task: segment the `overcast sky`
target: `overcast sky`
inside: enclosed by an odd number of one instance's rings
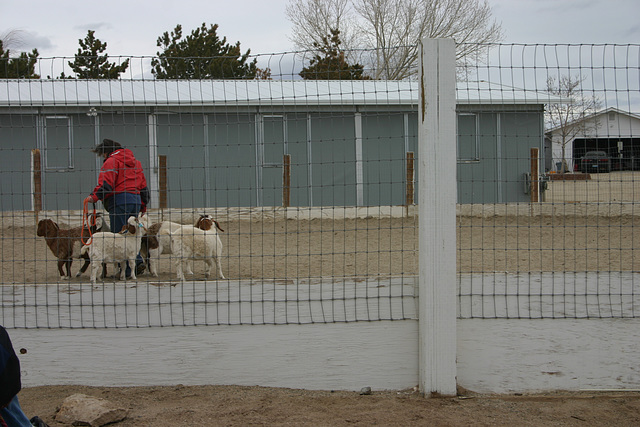
[[[230,1],[160,0],[150,1],[136,0],[100,2],[68,0],[64,2],[45,0],[0,0],[0,37],[12,30],[17,30],[23,41],[20,50],[38,49],[41,58],[62,57],[73,57],[79,47],[78,40],[85,37],[89,29],[96,30],[96,37],[107,44],[107,53],[111,56],[154,56],[158,51],[156,40],[163,32],[173,30],[177,24],[183,25],[183,33],[188,34],[203,23],[219,25],[218,34],[227,38],[230,43],[241,42],[242,49],[251,49],[252,54],[265,54],[292,51],[293,47],[289,39],[291,25],[285,16],[285,7],[289,0],[240,0]],[[557,43],[584,44],[599,43],[640,43],[640,0],[489,0],[496,20],[501,23],[505,34],[504,43],[552,44]],[[58,60],[49,65],[42,61],[40,75],[57,77],[66,61]],[[140,61],[139,68],[144,71],[134,71],[135,61],[130,66],[130,76],[149,75],[149,60]],[[278,68],[278,57],[261,57],[258,66]]]
[[[252,53],[273,53],[293,50],[289,40],[290,24],[285,15],[285,6],[289,0],[239,0],[231,1],[157,0],[153,1],[129,0],[112,0],[108,2],[32,0],[26,1],[0,0],[0,35],[10,30],[20,30],[24,37],[24,50],[38,48],[41,57],[73,56],[79,47],[78,40],[85,37],[88,29],[95,30],[98,38],[108,44],[107,53],[111,55],[151,56],[157,52],[156,40],[163,32],[172,30],[178,23],[182,24],[184,32],[188,33],[205,22],[219,24],[219,35],[226,36],[229,42],[240,41],[243,48],[251,48]],[[490,0],[495,18],[502,23],[507,43],[640,43],[640,0]]]

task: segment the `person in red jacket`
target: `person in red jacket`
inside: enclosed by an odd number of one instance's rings
[[[141,162],[136,159],[132,151],[123,147],[117,142],[106,138],[91,151],[104,158],[98,179],[98,183],[91,194],[84,201],[94,203],[101,200],[105,208],[109,213],[111,230],[118,233],[126,223],[130,216],[136,216],[141,212],[145,212],[150,199],[150,194],[142,167]],[[136,274],[141,274],[145,268],[142,258],[138,255],[136,263]],[[125,275],[129,277],[131,273],[130,267],[127,263]]]

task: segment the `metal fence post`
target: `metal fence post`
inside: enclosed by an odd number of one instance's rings
[[[419,172],[419,373],[421,391],[426,395],[456,395],[456,203],[457,187],[456,183],[455,42],[450,39],[423,39],[422,44],[419,114],[419,146],[418,150]]]

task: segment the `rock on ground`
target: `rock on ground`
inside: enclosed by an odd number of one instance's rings
[[[71,424],[75,426],[86,425],[93,427],[100,427],[110,423],[122,421],[127,415],[128,411],[122,407],[118,407],[109,401],[81,394],[73,394],[65,399],[60,409],[55,416],[55,420],[60,423]]]

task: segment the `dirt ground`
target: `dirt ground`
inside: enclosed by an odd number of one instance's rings
[[[24,389],[19,395],[24,411],[29,417],[38,415],[52,427],[64,425],[54,421],[55,411],[65,398],[77,392],[105,399],[129,410],[127,418],[114,426],[191,426],[368,426],[372,425],[389,426],[611,426],[619,427],[640,425],[640,392],[578,393],[557,393],[522,395],[478,395],[468,392],[456,397],[426,399],[412,390],[375,392],[370,395],[361,395],[357,392],[312,391],[274,388],[225,386],[197,386],[187,387],[178,385],[169,387],[137,387],[115,388],[68,386],[49,386]]]
[[[222,265],[225,276],[230,279],[251,278],[284,279],[314,277],[332,277],[386,276],[417,274],[418,233],[416,217],[402,218],[375,218],[336,220],[318,219],[302,221],[292,220],[236,221],[222,222],[223,259]],[[607,217],[565,216],[514,216],[458,217],[458,271],[462,273],[472,272],[637,271],[640,260],[636,242],[640,240],[640,218],[634,215]],[[34,227],[3,227],[0,238],[1,262],[0,284],[51,283],[59,281],[56,260],[41,237],[36,236]],[[160,257],[159,278],[153,278],[147,272],[139,280],[175,281],[175,261],[169,254]],[[195,262],[195,281],[204,279],[204,262]],[[88,271],[79,278],[72,277],[72,282],[86,282],[90,276]],[[77,259],[72,265],[72,275],[80,269],[81,263]]]

